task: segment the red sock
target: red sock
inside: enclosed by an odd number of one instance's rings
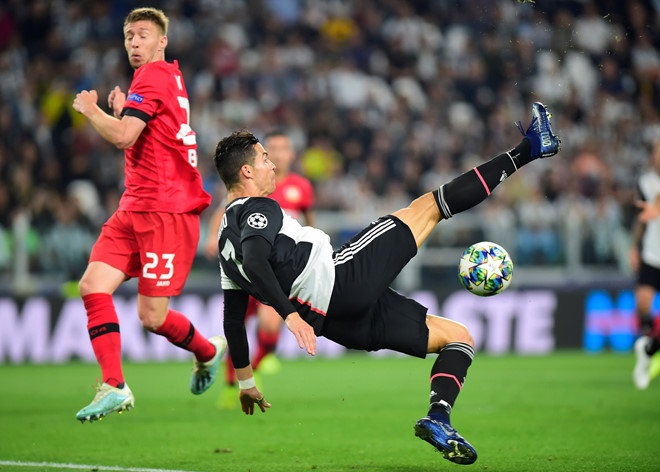
[[[273,333],[258,329],[257,334],[258,342],[258,346],[257,351],[252,361],[253,369],[257,369],[260,363],[265,356],[275,351],[279,336],[278,332]]]
[[[102,371],[103,381],[116,388],[124,382],[121,364],[121,340],[118,319],[111,295],[103,293],[95,293],[82,296],[88,319],[87,327],[94,352]]]
[[[194,353],[196,358],[201,362],[205,362],[211,359],[215,354],[215,346],[207,339],[201,335],[187,317],[181,313],[170,309],[163,324],[154,332],[167,338],[173,344],[179,347]]]
[[[225,374],[226,380],[228,385],[232,386],[236,384],[236,375],[230,355],[227,350],[227,356],[225,360]]]

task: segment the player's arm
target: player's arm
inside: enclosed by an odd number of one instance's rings
[[[636,206],[641,210],[638,216],[638,220],[643,223],[647,223],[652,220],[658,218],[660,215],[660,196],[658,196],[654,202],[648,202],[641,200],[635,202]]]
[[[206,242],[204,248],[205,255],[210,259],[218,258],[218,232],[224,213],[224,208],[220,207],[213,214],[209,223],[209,228]]]
[[[264,238],[259,236],[251,236],[242,241],[242,252],[243,256],[242,267],[252,284],[261,295],[267,300],[286,322],[287,327],[295,336],[301,349],[306,349],[309,354],[315,355],[316,338],[312,327],[302,319],[289,299],[282,289],[268,260],[271,249],[271,243]]]
[[[84,90],[76,95],[73,104],[73,108],[89,119],[92,125],[104,139],[122,150],[130,148],[136,141],[146,126],[147,122],[140,118],[133,116],[124,116],[120,119],[106,113],[98,106],[98,96],[95,90],[88,91]]]
[[[249,347],[244,322],[248,304],[248,294],[242,290],[235,290],[224,290],[224,319],[223,324],[225,335],[240,388],[239,395],[243,411],[247,414],[253,415],[255,404],[259,406],[262,412],[271,405],[263,399],[263,394],[257,389],[249,359]]]

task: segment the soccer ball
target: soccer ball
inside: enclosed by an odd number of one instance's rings
[[[498,244],[486,241],[482,241],[471,245],[463,254],[460,259],[458,273],[461,284],[470,292],[483,297],[495,295],[505,290],[511,284],[513,272],[513,263],[507,251]]]

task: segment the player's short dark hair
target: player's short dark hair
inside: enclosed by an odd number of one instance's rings
[[[160,30],[163,35],[167,35],[169,20],[163,11],[150,7],[142,7],[140,8],[135,8],[129,13],[124,22],[124,28],[130,24],[139,21],[149,21],[155,24]]]
[[[257,153],[254,146],[260,142],[252,133],[246,130],[236,131],[219,141],[216,147],[214,162],[217,171],[228,190],[238,183],[240,170],[243,165],[254,165],[254,161]]]

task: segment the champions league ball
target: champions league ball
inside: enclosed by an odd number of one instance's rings
[[[476,295],[485,297],[495,295],[505,290],[511,284],[513,272],[513,263],[507,251],[496,243],[485,241],[472,244],[463,254],[460,259],[458,273],[461,284],[469,291]]]

